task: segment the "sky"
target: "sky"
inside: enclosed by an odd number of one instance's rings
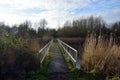
[[[33,23],[41,21],[40,20],[45,18],[46,19],[48,23],[47,27],[52,28],[57,28],[63,25],[65,21],[70,20],[71,20],[82,17],[87,17],[92,15],[95,16],[100,16],[108,23],[112,23],[118,21],[120,21],[120,0],[0,0],[0,22],[6,22],[4,23],[13,26],[11,25],[22,23],[27,20],[29,20]]]

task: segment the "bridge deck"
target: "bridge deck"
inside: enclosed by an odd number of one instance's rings
[[[50,62],[51,60],[48,70],[48,72],[64,72],[68,71],[68,68],[65,60],[62,54],[61,55],[61,50],[60,50],[58,42],[54,42],[53,44],[54,46],[52,47],[54,47],[51,51],[51,58]]]
[[[69,80],[67,76],[64,72],[67,72],[69,70],[67,66],[66,62],[62,54],[61,53],[58,42],[53,42],[54,47],[53,45],[54,48],[52,48],[51,53],[51,55],[52,53],[50,63],[49,65],[48,72],[51,74],[48,76],[48,80]]]

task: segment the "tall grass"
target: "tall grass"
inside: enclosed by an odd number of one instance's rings
[[[43,44],[42,46],[39,42],[39,39],[31,39],[27,38],[29,39],[20,39],[19,42],[19,48],[21,48],[29,52],[35,53],[39,53],[37,52],[42,48]]]
[[[103,36],[99,36],[97,39],[95,35],[91,34],[91,35],[87,37],[85,42],[83,54],[82,59],[82,68],[87,71],[92,72],[102,73],[104,75],[118,75],[118,66],[120,63],[120,59],[119,61],[120,55],[120,46],[114,43],[115,42],[113,37],[112,36],[108,39]]]

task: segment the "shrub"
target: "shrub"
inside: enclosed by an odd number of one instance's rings
[[[6,37],[2,36],[0,36],[0,54],[1,52],[0,57],[0,80],[5,80],[10,79],[14,80],[18,79],[16,80],[21,80],[21,79],[23,80],[28,72],[31,71],[38,71],[36,70],[40,69],[39,64],[39,59],[37,57],[36,53],[38,53],[38,51],[41,47],[40,46],[39,41],[34,39],[35,40],[29,39],[18,39],[14,36],[10,35]]]

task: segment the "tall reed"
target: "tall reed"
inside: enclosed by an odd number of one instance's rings
[[[105,75],[118,75],[118,66],[120,63],[120,59],[119,61],[120,55],[120,46],[116,44],[115,43],[114,38],[111,36],[109,39],[104,37],[105,36],[101,36],[101,34],[97,39],[96,36],[93,34],[91,34],[91,35],[87,37],[85,42],[84,49],[82,57],[82,66],[84,70],[89,71],[95,71],[100,72]]]

